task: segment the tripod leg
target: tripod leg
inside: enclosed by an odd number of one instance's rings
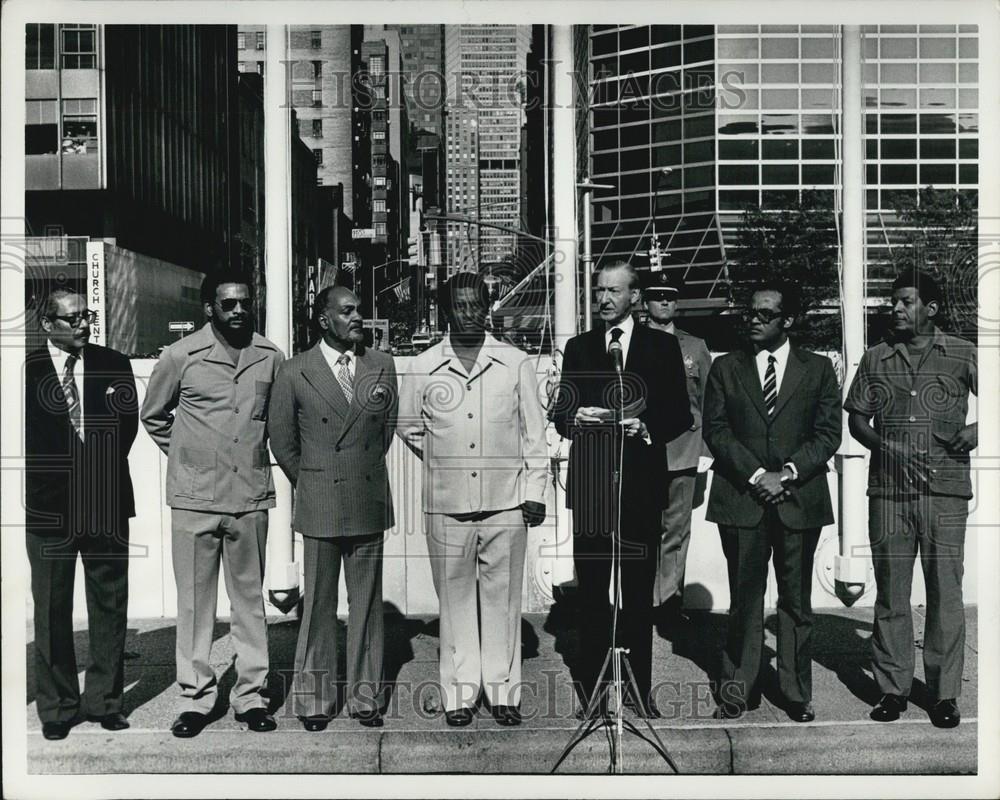
[[[609,648],[598,677],[598,681],[588,701],[583,719],[571,736],[569,741],[551,770],[553,774],[577,745],[597,730],[608,725],[607,717],[598,718],[592,714],[600,705],[601,700],[607,697],[612,685],[602,680],[612,656],[613,648]]]
[[[642,714],[643,721],[655,741],[651,741],[644,736],[633,723],[626,723],[631,732],[650,742],[650,743],[673,770],[675,774],[679,774],[678,768],[652,725],[647,717],[648,711],[645,704],[645,699],[641,696],[631,667],[627,657],[623,655],[622,659],[627,673],[628,682]]]

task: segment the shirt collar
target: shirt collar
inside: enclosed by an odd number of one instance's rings
[[[48,338],[46,341],[48,351],[54,363],[60,366],[64,366],[65,362],[68,358],[70,353],[54,345]],[[83,349],[77,354],[77,361],[82,363],[83,359]]]
[[[625,319],[615,325],[607,326],[605,332],[605,341],[610,343],[611,337],[611,330],[616,327],[622,330],[623,334],[622,338],[630,337],[634,327],[634,319],[630,313]]]
[[[342,353],[338,351],[329,345],[321,337],[320,342],[320,347],[325,359],[331,364],[336,364],[342,355],[347,355],[349,366],[356,358],[356,352],[352,349],[346,350]]]
[[[760,350],[756,355],[757,361],[763,364],[767,363],[767,356],[772,354],[775,358],[776,364],[783,364],[787,363],[790,351],[790,341],[787,337],[785,341],[779,348],[772,352],[765,349]]]
[[[888,347],[887,351],[883,357],[883,361],[897,354],[908,361],[908,351],[901,340],[890,339],[886,341]],[[946,336],[941,329],[935,326],[931,342],[928,349],[936,348],[945,353],[947,352]]]

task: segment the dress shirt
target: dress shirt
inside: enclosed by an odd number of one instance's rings
[[[790,341],[786,338],[783,344],[774,351],[763,349],[756,354],[755,361],[761,387],[763,388],[768,364],[769,356],[773,356],[775,360],[774,364],[776,384],[776,392],[780,394],[780,390],[786,365],[790,354]],[[750,485],[756,484],[758,478],[767,471],[760,466],[749,478]],[[792,480],[798,480],[798,472],[795,464],[789,461],[784,464],[792,473]]]
[[[347,355],[348,359],[347,363],[349,372],[353,381],[355,377],[356,361],[356,355],[353,349],[347,350],[343,353],[339,352],[327,344],[322,338],[320,341],[320,350],[335,377],[340,368],[337,362],[342,355]]]
[[[84,385],[83,349],[81,350],[73,369],[73,377],[80,403],[80,435],[82,436],[85,430]],[[48,350],[60,384],[61,385],[65,374],[66,362],[69,356],[68,352],[54,345],[51,341],[47,341]]]
[[[629,349],[632,332],[635,324],[631,314],[618,324],[612,326],[608,326],[605,332],[605,350],[607,351],[611,341],[611,329],[616,328],[622,329],[622,336],[618,339],[622,347],[623,364],[627,363]]]

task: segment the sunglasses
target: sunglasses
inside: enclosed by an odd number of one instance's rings
[[[67,323],[71,327],[77,327],[84,321],[88,324],[93,324],[97,318],[97,312],[89,310],[81,313],[76,313],[68,315],[54,315],[49,318],[55,320],[60,320]]]
[[[238,298],[227,298],[217,301],[217,303],[223,312],[233,312],[239,304],[244,310],[249,308],[250,299]]]
[[[746,321],[752,321],[756,318],[760,319],[764,324],[768,324],[774,320],[783,316],[782,311],[774,311],[767,309],[749,309],[744,312],[743,316]]]

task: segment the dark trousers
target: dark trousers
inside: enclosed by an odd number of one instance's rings
[[[768,508],[758,526],[751,528],[720,526],[722,545],[727,562],[729,585],[731,595],[727,639],[723,654],[720,682],[720,699],[725,703],[746,704],[751,696],[759,692],[757,682],[763,659],[764,625],[764,605],[769,559],[773,559],[778,590],[777,611],[777,661],[779,686],[787,702],[810,702],[812,695],[811,668],[811,638],[813,622],[811,599],[813,560],[821,529],[795,530],[784,528],[775,510]]]
[[[968,513],[968,499],[950,496],[925,495],[899,498],[869,498],[869,530],[877,588],[872,643],[874,675],[882,693],[909,695],[914,671],[914,641],[911,611],[911,592],[914,564],[918,550],[926,587],[926,622],[923,645],[924,674],[929,693],[932,699],[955,699],[960,695],[964,660],[965,619],[962,595],[965,532]]]
[[[297,716],[332,715],[337,695],[337,664],[338,660],[337,615],[339,579],[342,559],[349,604],[347,640],[347,705],[349,713],[361,714],[381,710],[382,696],[384,629],[382,597],[382,561],[384,534],[325,538],[303,537],[304,605],[296,648],[292,706]]]
[[[652,600],[659,542],[661,509],[638,503],[624,503],[622,513],[621,582],[622,604],[617,623],[617,645],[631,649],[628,659],[644,702],[649,695],[651,687],[652,629]],[[577,575],[579,604],[578,628],[580,653],[573,676],[588,698],[600,679],[610,679],[610,670],[600,677],[598,673],[611,644],[612,608],[608,601],[612,570],[612,539],[610,531],[586,529],[574,513],[574,563]]]
[[[42,722],[66,722],[81,713],[100,716],[122,711],[124,679],[123,659],[127,620],[128,582],[128,520],[121,520],[116,531],[92,535],[84,534],[63,536],[26,534],[26,544],[31,573],[31,588],[34,607],[34,633],[37,712]],[[88,615],[89,659],[86,666],[84,695],[81,701],[72,622],[75,571],[78,554],[82,558]]]

